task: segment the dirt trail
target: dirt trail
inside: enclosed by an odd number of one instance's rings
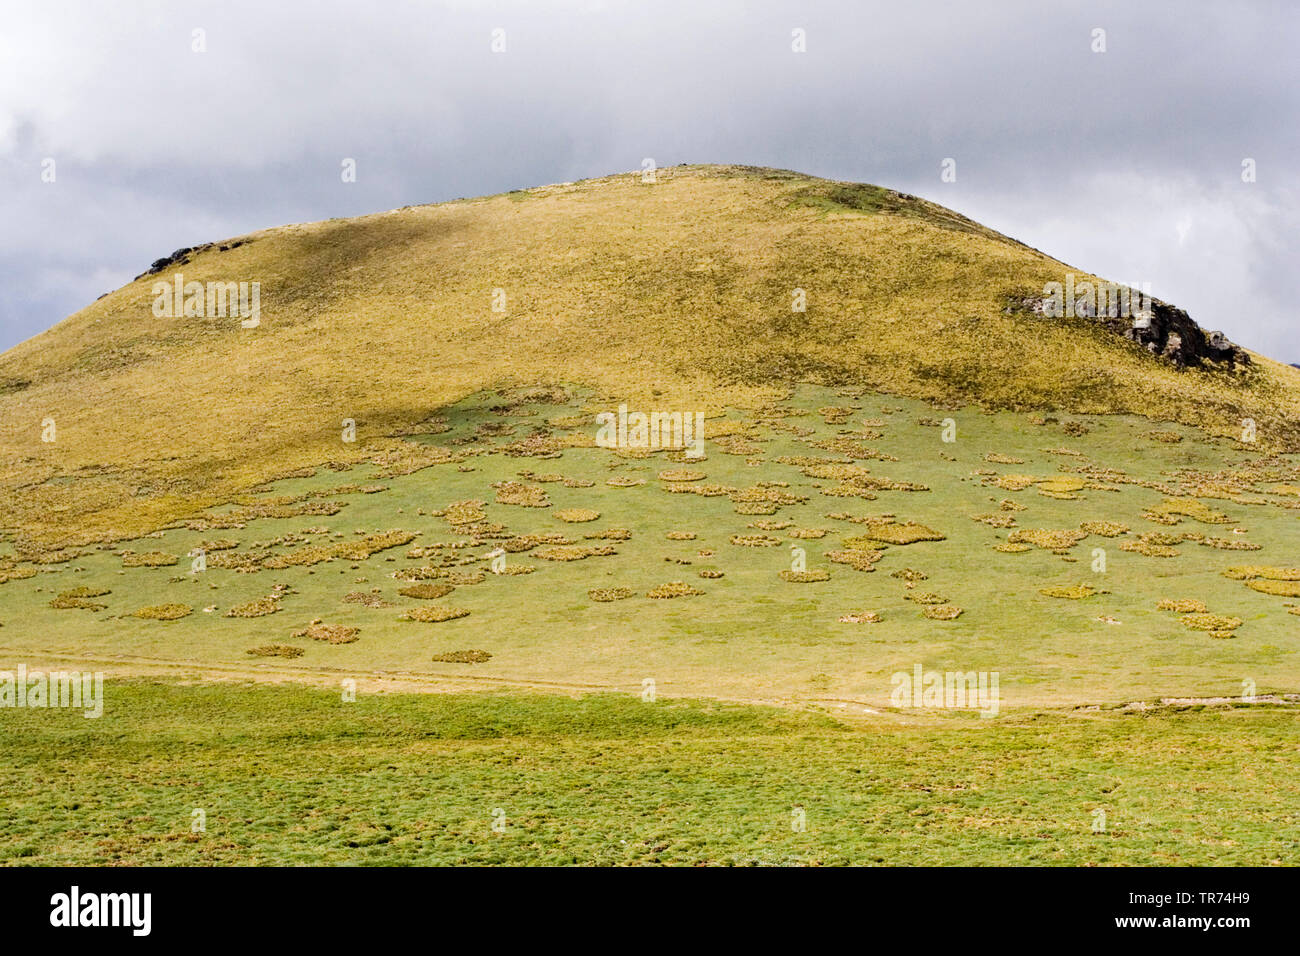
[[[171,677],[186,683],[245,681],[271,684],[296,683],[336,690],[344,678],[355,680],[358,693],[452,693],[493,689],[541,691],[578,696],[589,693],[622,693],[640,695],[641,686],[581,682],[565,682],[471,674],[445,675],[397,670],[359,672],[352,669],[274,663],[240,664],[206,663],[121,654],[107,656],[47,652],[27,662],[28,672],[66,669],[70,665],[93,665],[107,675],[124,678]],[[656,696],[667,698],[705,698],[734,704],[821,709],[838,718],[907,720],[930,719],[943,715],[931,712],[912,714],[875,706],[870,702],[850,698],[730,696],[678,693],[660,686]],[[1263,693],[1246,702],[1237,697],[1163,697],[1156,701],[1133,701],[1121,705],[1088,703],[1043,707],[1004,708],[1005,713],[1056,712],[1080,716],[1111,710],[1153,710],[1193,706],[1218,706],[1248,704],[1286,704],[1300,706],[1300,694]],[[0,646],[0,654],[29,655],[31,650]]]

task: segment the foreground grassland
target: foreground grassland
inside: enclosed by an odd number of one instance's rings
[[[0,667],[52,665],[141,673],[212,674],[327,682],[380,675],[415,683],[631,692],[653,678],[660,694],[760,702],[844,702],[888,708],[894,673],[914,668],[997,672],[1007,707],[1051,707],[1185,697],[1295,692],[1300,686],[1299,466],[1296,458],[1134,417],[987,413],[841,390],[806,388],[764,411],[709,420],[705,460],[591,447],[599,402],[557,389],[488,392],[446,409],[409,440],[411,455],[388,464],[313,468],[152,537],[31,558],[0,550]],[[191,551],[206,549],[206,571],[192,573]],[[505,567],[493,574],[491,553],[498,548]]]
[[[9,864],[682,864],[801,865],[860,864],[1267,865],[1296,863],[1300,849],[1299,714],[1266,705],[1144,713],[1038,714],[849,722],[822,714],[684,701],[643,702],[632,696],[365,695],[345,704],[335,692],[289,687],[109,682],[104,717],[91,721],[74,712],[9,710],[0,715],[0,861]],[[206,832],[191,832],[196,808],[206,814]],[[792,828],[796,807],[807,815],[804,833]],[[496,810],[504,813],[504,833],[491,831]],[[1103,812],[1105,832],[1092,830]]]
[[[939,207],[875,187],[833,183],[789,172],[731,167],[688,167],[661,171],[655,185],[627,175],[341,220],[271,229],[198,252],[188,261],[110,292],[58,326],[0,355],[0,526],[31,547],[120,539],[144,533],[223,502],[278,473],[331,460],[364,461],[401,451],[396,434],[480,390],[512,384],[575,382],[611,401],[672,408],[760,407],[801,381],[869,387],[921,399],[1010,408],[1149,415],[1238,435],[1242,417],[1257,420],[1262,445],[1300,448],[1300,372],[1259,356],[1246,372],[1182,371],[1086,320],[1049,320],[1005,312],[1009,294],[1038,293],[1070,272],[1084,273]],[[261,323],[247,330],[229,316],[155,317],[153,284],[180,275],[188,282],[260,282]],[[337,443],[340,420],[361,423],[356,444]],[[806,293],[807,312],[791,313],[795,289]],[[505,294],[504,311],[493,311],[494,289]],[[44,441],[46,420],[54,423],[57,441]]]

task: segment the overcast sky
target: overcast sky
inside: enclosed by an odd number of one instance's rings
[[[931,198],[1082,269],[1123,281],[1150,283],[1152,292],[1245,346],[1300,363],[1300,241],[1297,181],[1300,4],[1163,2],[767,2],[763,0],[536,0],[532,2],[271,0],[63,2],[56,0],[0,0],[0,349],[28,338],[127,281],[172,249],[290,222],[323,219],[637,169],[642,163],[729,162],[789,168],[830,178],[883,184]],[[356,159],[357,182],[341,182],[342,159]],[[956,182],[939,178],[944,158],[956,159]],[[792,51],[793,30],[806,31],[806,53]],[[1256,182],[1242,182],[1245,159],[1255,160]],[[505,52],[492,52],[495,29],[504,30]],[[46,159],[54,159],[54,183],[42,181]]]

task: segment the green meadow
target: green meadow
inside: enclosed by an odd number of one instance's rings
[[[7,864],[358,865],[444,864],[897,865],[1269,865],[1294,863],[1300,836],[1295,710],[1267,705],[1009,716],[847,719],[823,713],[625,695],[435,694],[360,695],[348,704],[337,692],[295,686],[109,681],[104,717],[91,721],[71,711],[13,710],[4,716],[0,754],[0,860]]]

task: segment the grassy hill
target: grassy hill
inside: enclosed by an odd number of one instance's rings
[[[1300,372],[1260,357],[1245,370],[1179,369],[1085,319],[1050,320],[1007,310],[1008,296],[1037,292],[1074,269],[931,203],[875,187],[835,183],[786,172],[730,167],[681,167],[660,171],[653,185],[628,175],[265,231],[202,248],[155,274],[143,276],[0,357],[0,493],[10,503],[0,524],[30,549],[128,537],[166,526],[278,475],[330,461],[381,460],[410,451],[398,435],[477,391],[504,386],[569,383],[590,388],[602,400],[691,409],[758,408],[785,396],[795,382],[845,385],[944,403],[1146,415],[1237,435],[1242,417],[1255,418],[1263,447],[1297,447]],[[261,324],[249,329],[227,316],[155,317],[153,285],[178,273],[188,282],[260,282]],[[339,441],[344,418],[357,421],[357,442]],[[796,288],[806,294],[806,312],[790,309]],[[56,440],[41,441],[46,420],[55,424]],[[493,311],[494,289],[504,292],[504,311]]]
[[[275,230],[184,251],[0,359],[0,804],[0,863],[1061,863],[1284,863],[1293,859],[1299,681],[1300,372],[1262,357],[1179,366],[1094,319],[1047,319],[1024,304],[1076,270],[938,206],[883,189],[756,169],[693,167],[661,171],[652,185],[630,175]],[[598,445],[598,416],[618,408],[706,413],[704,453]],[[14,708],[5,675],[19,667],[105,674],[102,720],[68,709]],[[259,281],[260,323],[246,329],[235,315],[154,316],[154,284]],[[996,708],[897,699],[898,680],[916,674],[996,676]]]

